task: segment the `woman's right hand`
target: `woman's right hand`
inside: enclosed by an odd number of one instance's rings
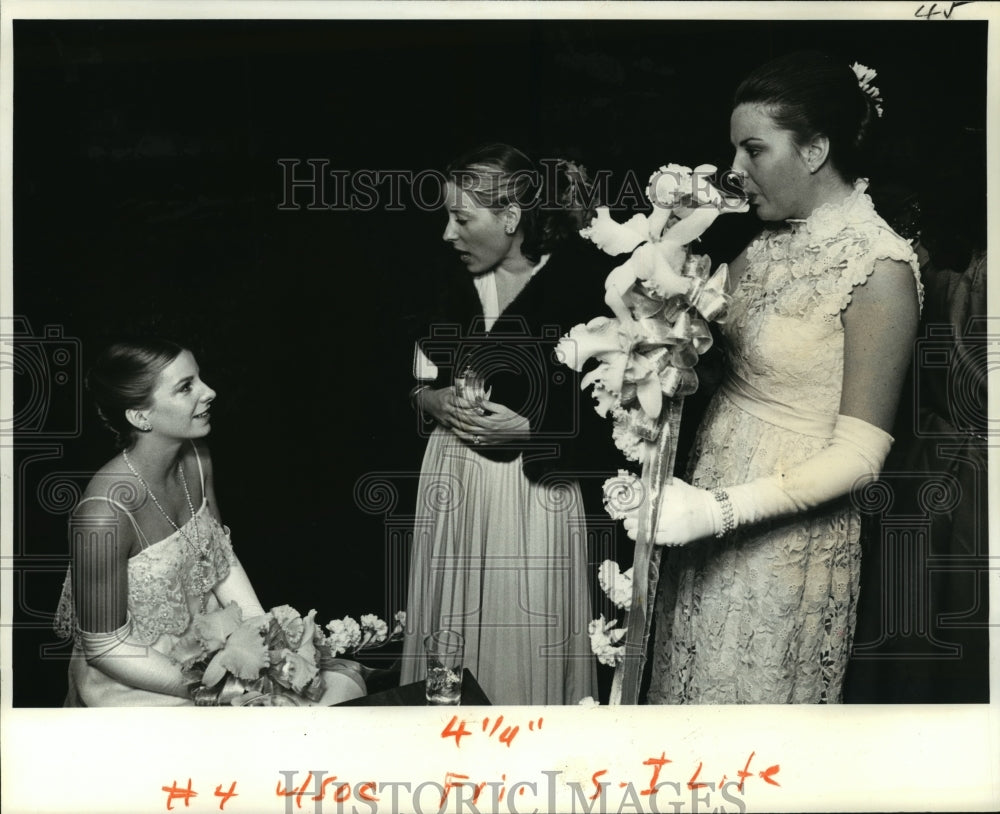
[[[654,542],[659,545],[679,546],[714,535],[723,525],[722,513],[718,503],[710,491],[693,486],[678,478],[673,478],[671,482],[663,487],[657,528],[654,537]],[[639,513],[641,506],[626,513],[624,524],[628,538],[636,541],[639,524]]]
[[[452,430],[457,429],[461,414],[475,407],[471,402],[457,395],[454,385],[442,388],[426,388],[418,393],[416,399],[417,408],[426,416],[433,418],[438,424],[447,429]]]

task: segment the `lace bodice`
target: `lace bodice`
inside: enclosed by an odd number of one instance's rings
[[[203,501],[202,506],[186,524],[169,536],[144,548],[130,559],[128,565],[128,611],[133,621],[132,634],[136,640],[146,644],[153,644],[164,634],[179,636],[186,631],[194,614],[203,608],[214,587],[228,576],[231,564],[236,562],[228,528],[219,524],[209,511],[207,502]],[[55,629],[59,634],[67,637],[78,633],[73,601],[71,574],[68,570],[56,614]],[[193,548],[181,532],[204,545],[204,556]]]
[[[778,228],[769,229],[747,248],[745,273],[735,282],[734,301],[727,323],[721,327],[730,345],[732,372],[736,378],[791,410],[833,417],[838,413],[843,371],[843,327],[839,315],[850,303],[854,286],[865,283],[880,259],[904,261],[912,267],[920,303],[923,297],[916,255],[876,212],[862,179],[843,202],[821,206],[805,220],[791,221]]]
[[[657,640],[649,699],[655,703],[819,703],[839,700],[853,631],[860,569],[860,513],[849,501],[836,501],[798,514],[740,528],[723,539],[712,538],[665,552],[657,608]],[[855,286],[866,282],[880,259],[900,260],[912,266],[919,300],[922,296],[914,252],[876,213],[862,181],[842,203],[817,209],[809,218],[767,231],[747,249],[745,273],[735,282],[734,301],[724,330],[730,345],[730,374],[705,414],[692,453],[691,481],[707,489],[750,482],[807,460],[828,445],[839,409],[843,377],[844,337],[840,314],[850,303]]]

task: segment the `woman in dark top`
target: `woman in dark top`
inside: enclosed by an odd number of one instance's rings
[[[595,664],[589,648],[588,625],[591,615],[587,567],[587,539],[581,480],[595,492],[611,466],[611,435],[580,391],[578,375],[557,361],[553,352],[558,339],[574,325],[600,314],[602,284],[612,264],[577,234],[588,218],[584,172],[568,162],[553,163],[543,175],[523,153],[506,145],[486,145],[457,160],[448,171],[446,241],[454,247],[464,268],[446,278],[438,313],[417,347],[413,401],[425,421],[433,425],[421,470],[409,587],[407,636],[404,647],[403,684],[423,677],[422,638],[435,629],[455,629],[465,636],[465,662],[494,704],[573,704],[597,694]]]

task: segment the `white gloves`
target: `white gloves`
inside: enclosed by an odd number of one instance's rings
[[[726,489],[732,502],[736,526],[813,508],[823,503],[847,494],[855,487],[876,480],[893,442],[892,437],[881,429],[854,417],[838,415],[831,444],[809,459],[783,472],[742,485]]]
[[[694,487],[676,479],[663,492],[659,523],[655,538],[657,544],[679,545],[713,535],[721,536],[736,527],[807,510],[847,494],[855,487],[876,479],[892,444],[893,438],[881,429],[860,419],[839,414],[829,445],[812,457],[783,471],[740,485],[711,491]],[[625,520],[626,529],[633,538],[638,524],[635,515]]]
[[[132,620],[129,615],[124,625],[114,631],[97,633],[80,631],[81,646],[88,663],[122,684],[153,692],[187,698],[190,681],[183,676],[179,666],[169,658],[150,647],[131,638]]]

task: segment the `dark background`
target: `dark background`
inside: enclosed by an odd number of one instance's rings
[[[14,704],[46,707],[62,703],[68,647],[48,629],[67,562],[66,517],[89,474],[114,453],[81,390],[81,373],[104,344],[123,334],[152,333],[172,337],[192,348],[217,395],[211,440],[221,509],[265,607],[287,602],[326,618],[402,609],[407,526],[423,444],[406,400],[412,351],[442,261],[444,216],[415,207],[404,189],[401,211],[389,211],[384,198],[370,211],[309,211],[309,191],[297,191],[298,210],[279,211],[285,192],[279,159],[325,159],[332,170],[439,170],[456,154],[481,141],[509,141],[535,157],[566,156],[621,177],[630,170],[643,182],[660,163],[729,165],[728,102],[739,79],[753,66],[785,51],[815,46],[877,68],[886,111],[874,195],[887,216],[954,163],[953,136],[965,130],[985,144],[986,23],[571,21],[540,22],[348,21],[16,21],[14,25],[14,312],[22,349],[16,370]],[[720,220],[708,243],[716,262],[731,258],[755,225],[749,216]]]

